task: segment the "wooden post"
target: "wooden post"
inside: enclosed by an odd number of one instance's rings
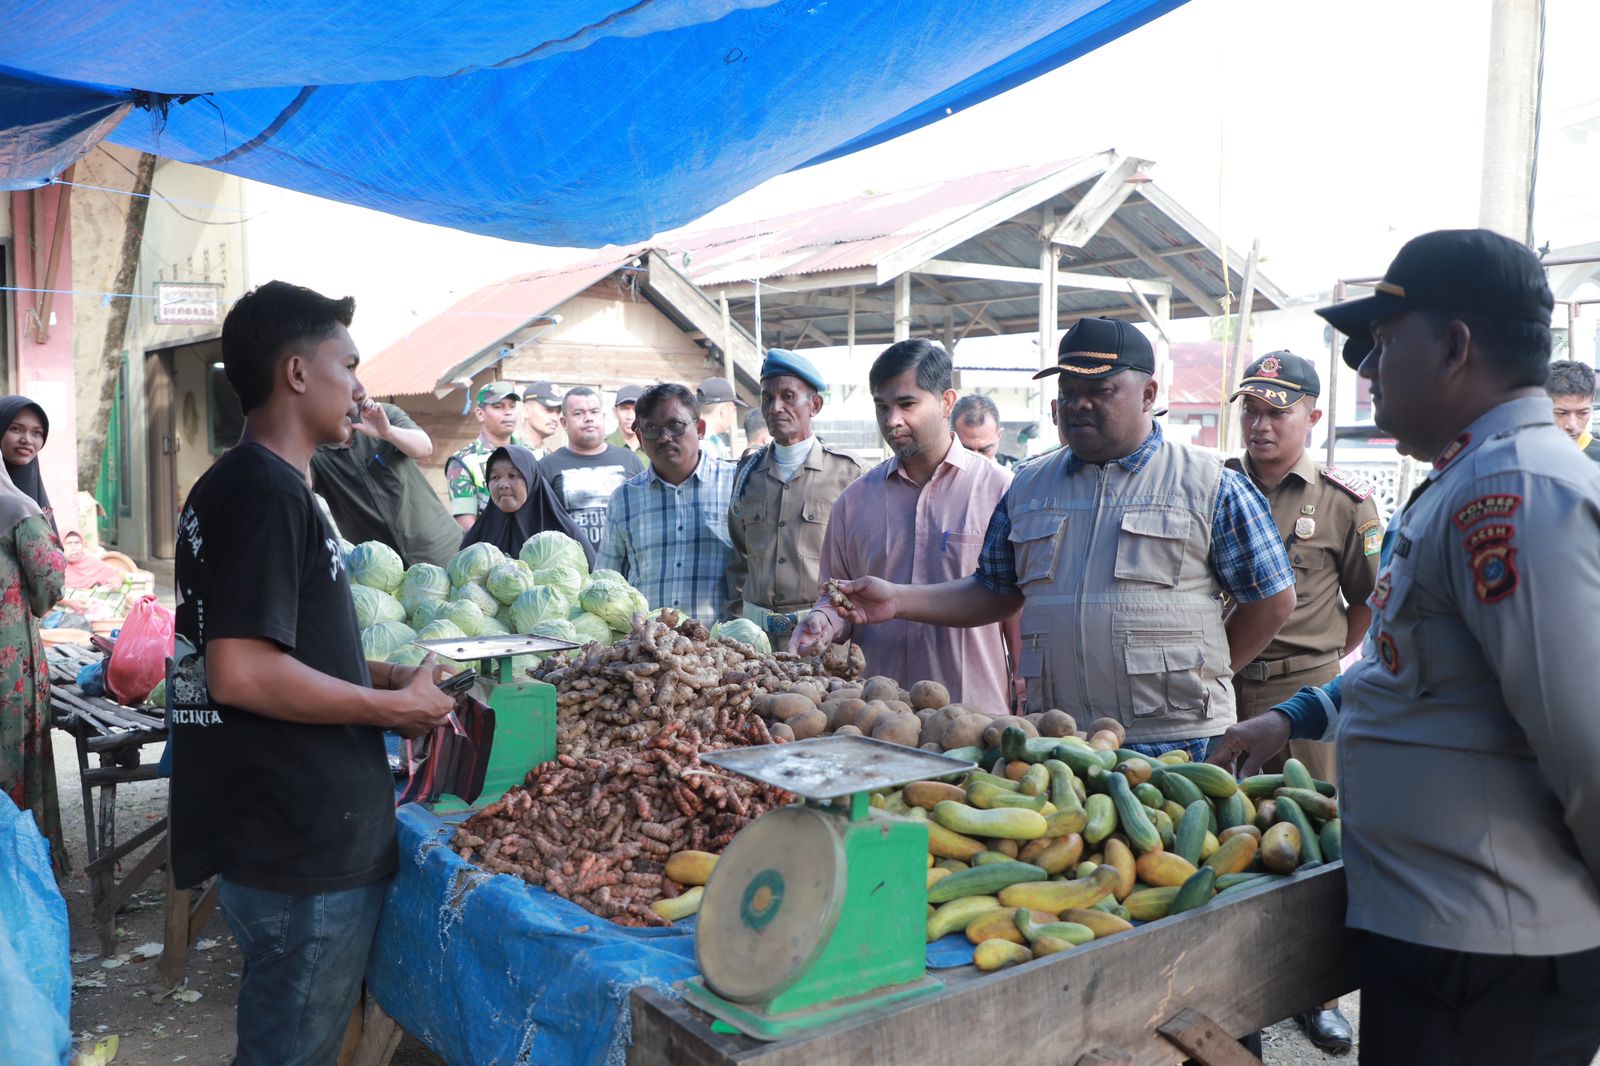
[[[854,365],[856,338],[856,307],[857,289],[853,285],[848,292],[847,327],[847,358],[850,365]]]
[[[944,318],[943,343],[946,350],[953,358],[956,344],[953,309],[947,309]]]
[[[1232,423],[1230,398],[1240,375],[1239,360],[1250,317],[1259,252],[1259,237],[1253,243],[1246,265],[1239,307],[1239,325],[1226,354],[1223,365],[1222,394],[1220,398],[1218,426],[1218,448],[1226,452],[1232,447],[1231,436]]]
[[[1043,212],[1041,233],[1039,307],[1039,332],[1038,337],[1040,370],[1057,364],[1058,291],[1057,286],[1058,253],[1050,238],[1055,226],[1055,211],[1047,207]],[[1049,419],[1049,398],[1054,379],[1042,379],[1039,389],[1039,415],[1041,431]]]
[[[1173,372],[1167,332],[1171,324],[1171,296],[1156,296],[1155,305],[1157,331],[1158,335],[1155,350],[1158,386],[1158,403],[1163,403],[1170,408]]]
[[[730,312],[726,293],[719,293],[719,302],[722,326],[721,344],[723,361],[723,375],[730,383],[734,382],[734,373],[732,345],[730,340],[731,332]],[[762,353],[758,350],[757,355],[758,359],[762,357]],[[757,341],[758,349],[761,342],[758,336]]]
[[[1330,359],[1328,380],[1327,407],[1325,418],[1327,425],[1326,452],[1326,464],[1332,466],[1335,462],[1336,429],[1339,423],[1338,403],[1340,378],[1342,365],[1342,351],[1341,336],[1337,330],[1331,330]],[[1347,285],[1341,280],[1335,284],[1332,296],[1334,304],[1342,302],[1346,296]]]
[[[911,274],[904,273],[895,278],[895,304],[894,337],[895,342],[909,339],[911,320]]]
[[[1532,245],[1530,203],[1538,141],[1543,42],[1544,0],[1493,0],[1491,7],[1490,42],[1482,156],[1479,224],[1524,244]]]

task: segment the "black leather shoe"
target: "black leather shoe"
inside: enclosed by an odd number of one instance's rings
[[[1350,1051],[1353,1045],[1353,1032],[1350,1024],[1339,1009],[1316,1009],[1303,1012],[1298,1016],[1298,1020],[1313,1045],[1326,1052],[1340,1054]]]

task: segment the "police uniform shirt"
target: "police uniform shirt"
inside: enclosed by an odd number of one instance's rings
[[[824,536],[835,499],[863,472],[863,464],[853,456],[816,441],[795,476],[785,484],[777,469],[774,446],[768,445],[741,462],[729,509],[729,531],[735,553],[729,576],[729,616],[739,616],[743,600],[780,613],[807,611],[818,595],[818,572]]]
[[[1247,474],[1269,502],[1272,516],[1287,548],[1296,583],[1296,606],[1291,616],[1258,658],[1269,661],[1310,654],[1343,653],[1347,636],[1346,603],[1363,603],[1371,592],[1377,574],[1382,532],[1371,484],[1341,468],[1323,468],[1307,451],[1277,486],[1268,489],[1257,476],[1248,455],[1228,460],[1229,467]]]
[[[1482,415],[1436,460],[1436,476],[1412,499],[1395,525],[1392,546],[1369,601],[1375,616],[1360,662],[1345,674],[1337,735],[1350,926],[1429,947],[1486,954],[1559,955],[1600,947],[1600,717],[1595,698],[1600,633],[1593,616],[1600,599],[1600,472],[1554,424],[1549,399],[1542,395],[1505,402]]]

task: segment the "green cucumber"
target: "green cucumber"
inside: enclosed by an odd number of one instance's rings
[[[1336,818],[1324,823],[1319,833],[1319,845],[1322,851],[1324,860],[1330,863],[1342,860],[1342,821]]]
[[[1177,775],[1193,782],[1205,795],[1218,799],[1224,799],[1238,791],[1238,783],[1229,772],[1220,766],[1207,763],[1176,763],[1165,766],[1161,776]]]
[[[1309,771],[1301,761],[1295,758],[1290,758],[1285,761],[1283,769],[1284,787],[1315,790],[1315,781]]]
[[[1118,821],[1134,852],[1140,854],[1162,849],[1161,837],[1148,816],[1148,809],[1134,796],[1126,778],[1121,774],[1113,772],[1108,774],[1106,781],[1109,795],[1115,805]]]
[[[1177,803],[1186,810],[1194,801],[1204,799],[1205,795],[1195,783],[1180,775],[1167,773],[1168,767],[1162,767],[1152,776],[1152,781],[1167,799]]]
[[[1134,795],[1147,807],[1153,809],[1160,809],[1165,801],[1165,797],[1158,788],[1148,782],[1143,782],[1133,788]]]
[[[1169,914],[1177,914],[1209,903],[1215,894],[1216,873],[1213,868],[1203,867],[1184,881],[1172,903]]]
[[[1210,823],[1211,804],[1202,798],[1187,806],[1175,832],[1174,851],[1192,865],[1199,867],[1201,854]]]
[[[1042,764],[1050,776],[1049,799],[1059,810],[1082,809],[1082,803],[1072,785],[1075,776],[1071,768],[1062,761],[1051,758]]]
[[[1046,880],[1049,876],[1042,868],[1013,860],[1009,862],[989,862],[956,872],[942,878],[927,890],[929,903],[938,904],[968,896],[996,895],[1001,889],[1014,884]]]
[[[1111,797],[1102,793],[1096,793],[1088,798],[1084,807],[1089,818],[1082,833],[1086,844],[1098,845],[1117,829],[1117,810]]]
[[[1317,834],[1307,816],[1297,803],[1292,798],[1284,797],[1276,800],[1276,821],[1294,824],[1300,835],[1300,868],[1311,862],[1322,862],[1323,858]]]

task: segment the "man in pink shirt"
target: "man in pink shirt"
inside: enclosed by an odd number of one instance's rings
[[[819,582],[874,576],[901,583],[933,584],[974,574],[987,525],[1012,478],[1011,472],[965,449],[950,429],[950,413],[955,402],[950,355],[937,344],[917,338],[892,344],[874,363],[868,375],[881,432],[895,454],[845,489],[833,505],[822,547]],[[824,590],[791,639],[791,650],[810,655],[830,642],[855,641],[865,653],[868,673],[892,676],[907,687],[926,678],[946,684],[952,698],[994,715],[1010,714],[1012,702],[1003,628],[1017,630],[1018,618],[970,629],[896,620],[857,627],[833,607]]]

